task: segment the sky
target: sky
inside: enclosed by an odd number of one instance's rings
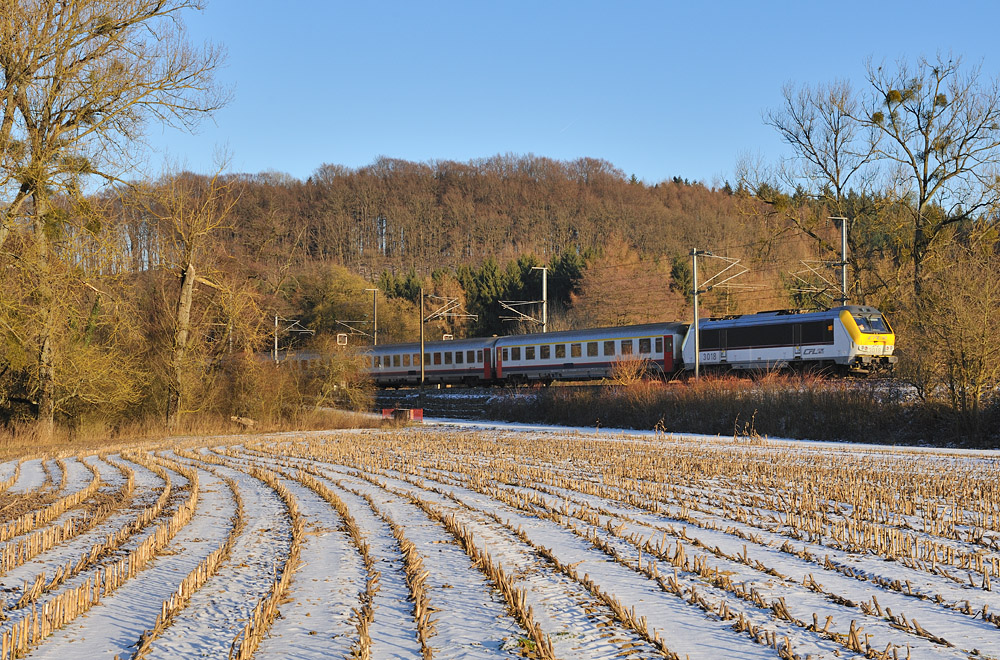
[[[950,53],[962,57],[963,67],[981,65],[985,77],[1000,78],[1000,45],[994,33],[1000,20],[999,2],[878,2],[746,1],[685,2],[554,0],[455,1],[209,0],[204,11],[188,13],[186,24],[192,43],[213,42],[229,53],[216,81],[231,91],[233,100],[191,134],[149,126],[150,168],[178,167],[210,173],[220,151],[229,154],[231,172],[277,171],[304,180],[325,163],[361,168],[381,156],[421,162],[441,160],[467,161],[503,153],[531,154],[565,161],[585,157],[602,159],[650,184],[677,176],[715,186],[734,178],[736,163],[743,156],[775,163],[790,153],[761,114],[780,105],[782,86],[847,80],[861,88],[868,58],[887,64]]]

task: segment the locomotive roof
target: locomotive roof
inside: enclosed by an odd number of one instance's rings
[[[701,321],[702,328],[706,323],[736,326],[758,324],[775,324],[819,320],[838,317],[841,311],[847,311],[853,315],[862,314],[881,314],[878,309],[869,306],[853,305],[846,305],[823,310],[775,310],[734,316],[709,318]]]

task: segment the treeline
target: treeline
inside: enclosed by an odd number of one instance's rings
[[[610,236],[621,236],[643,254],[684,254],[695,244],[743,242],[745,228],[733,196],[679,179],[649,186],[629,177],[606,161],[589,158],[563,162],[541,157],[508,154],[464,163],[449,161],[418,163],[386,158],[357,169],[325,164],[304,182],[276,173],[243,176],[243,196],[233,212],[233,240],[267,267],[281,267],[292,253],[298,262],[339,263],[371,280],[384,270],[400,273],[481,263],[491,258],[501,264],[531,254],[546,262],[569,249],[580,253],[605,243]]]

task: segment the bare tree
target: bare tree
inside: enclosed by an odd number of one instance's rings
[[[866,180],[871,178],[868,169],[878,145],[878,135],[869,129],[866,137],[865,128],[855,119],[860,103],[848,82],[839,81],[831,84],[814,87],[804,86],[797,90],[790,85],[785,86],[782,93],[784,102],[781,110],[771,110],[765,113],[765,123],[773,127],[793,149],[795,157],[784,171],[787,180],[793,186],[802,183],[839,215],[845,212],[844,203],[849,187],[853,184],[856,189],[864,190],[869,188]]]
[[[974,433],[981,431],[981,412],[997,395],[997,388],[1000,383],[1000,239],[997,228],[988,222],[979,222],[968,232],[958,236],[928,262],[919,311],[911,325],[916,347],[931,355],[910,368],[912,375],[924,381],[916,383],[925,391],[947,391],[951,405]]]
[[[186,11],[201,8],[200,0],[7,0],[0,4],[0,252],[14,229],[29,236],[31,262],[37,278],[35,301],[39,311],[37,407],[41,433],[51,433],[55,409],[55,357],[52,340],[60,321],[53,278],[60,269],[52,242],[58,240],[60,226],[73,216],[55,213],[52,201],[61,196],[77,196],[91,177],[115,182],[141,141],[144,124],[152,119],[189,127],[226,100],[213,83],[213,73],[221,61],[221,52],[210,47],[200,49],[187,45],[181,19]]]
[[[222,177],[221,168],[209,179],[185,173],[167,176],[146,189],[142,198],[146,211],[159,227],[159,234],[164,243],[164,266],[178,277],[179,283],[173,308],[171,345],[169,349],[169,367],[166,416],[168,427],[173,428],[177,425],[182,401],[188,350],[192,329],[192,315],[196,282],[217,290],[223,289],[211,280],[198,274],[208,256],[212,238],[228,221],[228,216],[238,199],[238,193],[232,180]]]
[[[892,69],[868,60],[867,73],[871,95],[858,115],[863,125],[877,131],[881,138],[874,145],[876,157],[891,170],[896,182],[896,195],[909,208],[914,293],[919,298],[922,290],[925,262],[936,240],[949,225],[977,218],[1000,203],[1000,189],[997,185],[997,171],[1000,164],[1000,86],[996,79],[981,80],[981,66],[962,71],[960,58],[943,58],[939,55],[933,62],[921,57],[915,67],[901,61]]]
[[[876,192],[878,177],[876,151],[881,136],[874,127],[867,126],[858,119],[862,105],[859,96],[846,81],[838,81],[824,85],[796,87],[788,83],[782,90],[783,104],[764,113],[764,122],[775,129],[792,150],[792,154],[775,171],[745,159],[741,166],[741,184],[755,195],[756,200],[765,202],[770,213],[778,215],[784,222],[777,225],[776,234],[791,230],[803,233],[812,239],[823,255],[840,257],[840,250],[829,216],[847,217],[848,262],[854,276],[856,298],[863,300],[869,292],[862,282],[879,271],[871,266],[876,258],[866,240],[872,231],[877,232],[885,209],[880,203],[885,198]],[[889,288],[889,282],[878,280],[876,288]]]

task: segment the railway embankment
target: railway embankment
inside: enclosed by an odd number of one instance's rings
[[[539,388],[466,388],[391,391],[379,393],[380,405],[424,408],[426,415],[501,421],[599,427],[657,429],[674,432],[789,438],[905,445],[992,448],[1000,447],[1000,408],[995,406],[967,415],[957,414],[946,405],[919,400],[907,387],[890,380],[830,380],[808,377],[768,375],[758,379],[715,377],[679,382],[638,381],[633,383]]]

